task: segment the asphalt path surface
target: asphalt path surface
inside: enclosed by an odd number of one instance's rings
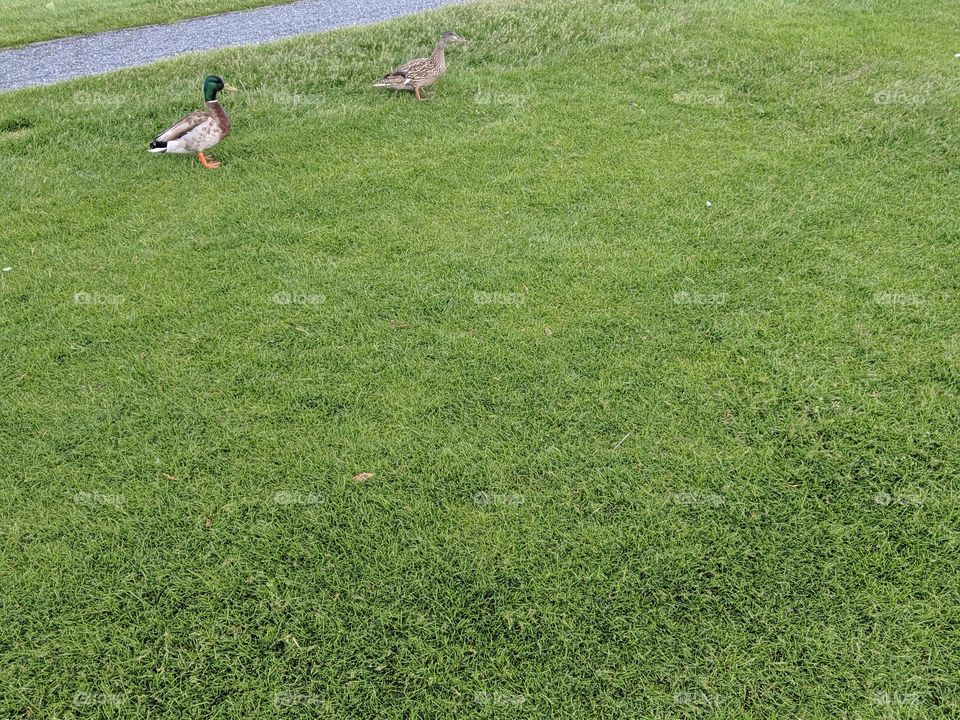
[[[14,49],[0,50],[0,92],[40,85],[47,85],[71,79],[147,64],[186,53],[261,43],[345,26],[367,24],[463,1],[459,0],[300,0],[291,4],[274,6],[184,20],[170,24],[145,26],[41,42]]]

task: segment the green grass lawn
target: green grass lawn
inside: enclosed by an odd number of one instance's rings
[[[960,714],[959,488],[960,366],[957,3],[891,0],[791,2],[527,0],[484,3],[271,45],[193,56],[121,73],[0,96],[0,431],[3,565],[0,577],[0,716],[18,718],[945,718]],[[148,140],[199,103],[202,77],[214,71],[242,90],[225,98],[235,133],[211,153],[224,167],[206,172],[190,157],[148,155]],[[447,27],[465,35],[431,103],[369,88],[389,68],[428,49]]]
[[[281,3],[286,0],[160,0],[0,0],[0,47],[15,45],[79,34],[132,26],[173,21],[190,17]]]

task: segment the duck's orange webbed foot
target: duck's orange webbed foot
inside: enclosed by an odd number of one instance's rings
[[[221,167],[221,162],[213,160],[208,160],[201,151],[197,156],[202,166],[208,169],[215,169]]]

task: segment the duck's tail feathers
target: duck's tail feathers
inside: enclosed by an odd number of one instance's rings
[[[166,152],[168,142],[155,139],[150,143],[149,152],[154,153],[162,153]]]

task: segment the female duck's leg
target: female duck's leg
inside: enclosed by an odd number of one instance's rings
[[[198,158],[201,164],[204,167],[208,169],[217,169],[222,164],[218,161],[213,160],[209,160],[205,157],[203,152],[198,152]]]
[[[415,89],[415,93],[417,100],[421,101],[424,99],[421,95],[421,91],[420,87],[416,87]]]

